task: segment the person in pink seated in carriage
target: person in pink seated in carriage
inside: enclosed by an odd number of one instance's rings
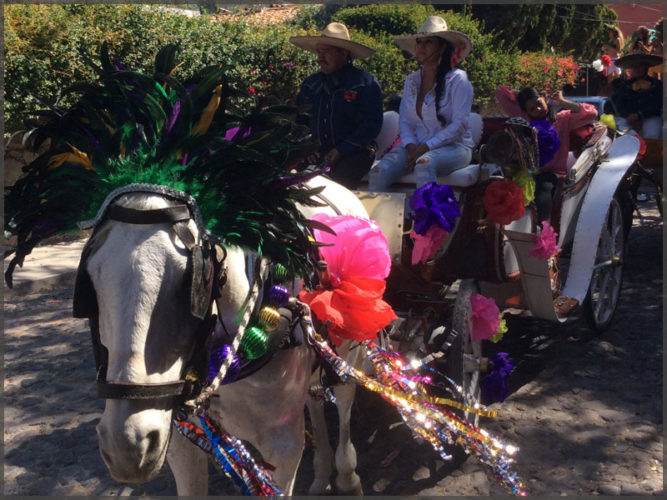
[[[546,120],[550,121],[557,135],[560,145],[551,159],[540,166],[539,172],[536,178],[536,187],[535,198],[538,214],[538,221],[540,225],[544,220],[550,223],[553,199],[559,177],[567,176],[568,168],[568,153],[570,149],[570,133],[574,130],[591,123],[597,118],[597,111],[595,107],[587,103],[576,103],[565,99],[561,90],[551,95],[551,105],[562,109],[553,118],[549,105],[544,95],[531,88],[524,89],[520,92],[516,92],[509,87],[503,85],[496,88],[496,99],[505,113],[512,117],[521,117],[537,125],[544,125],[542,121]],[[538,131],[538,141],[540,134],[540,128],[536,127]]]

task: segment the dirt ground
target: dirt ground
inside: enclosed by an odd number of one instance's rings
[[[495,348],[509,353],[516,366],[510,377],[510,394],[504,403],[496,403],[498,418],[481,420],[481,427],[520,448],[513,468],[523,480],[530,495],[662,495],[663,489],[662,364],[662,305],[663,301],[662,224],[651,200],[643,203],[645,226],[636,218],[631,232],[621,300],[611,328],[602,336],[591,335],[583,320],[562,326],[527,318],[513,318],[509,336]],[[98,452],[95,428],[105,404],[95,397],[93,356],[86,321],[71,318],[71,288],[60,288],[53,291],[5,300],[4,373],[4,495],[174,496],[176,486],[167,467],[152,481],[143,485],[124,485],[112,481]],[[443,462],[429,446],[414,439],[395,409],[375,395],[360,387],[352,416],[352,438],[358,453],[358,470],[366,495],[503,496],[507,494],[475,456],[454,464]],[[234,485],[211,462],[210,495],[238,495]],[[312,450],[305,451],[294,494],[305,494],[312,478]],[[336,413],[328,406],[327,411],[333,442],[336,435]]]

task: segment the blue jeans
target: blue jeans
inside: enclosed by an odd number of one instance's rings
[[[471,160],[472,151],[469,147],[459,144],[450,144],[427,152],[418,159],[414,169],[416,184],[417,188],[432,182],[437,182],[437,177],[447,175],[454,171],[468,166]],[[387,191],[390,185],[403,176],[411,172],[406,166],[408,154],[406,149],[402,146],[398,146],[385,154],[379,162],[369,173],[369,191]]]

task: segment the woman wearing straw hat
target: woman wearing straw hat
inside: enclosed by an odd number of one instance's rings
[[[446,175],[469,164],[474,143],[468,122],[473,96],[473,90],[465,72],[455,65],[470,53],[471,43],[467,35],[456,31],[448,30],[445,20],[437,16],[431,16],[420,26],[418,34],[394,37],[396,44],[413,55],[420,65],[420,69],[408,75],[405,81],[399,116],[401,144],[385,155],[369,174],[369,190],[384,191],[396,180],[409,171],[414,170],[417,187],[437,181],[437,175]]]
[[[361,44],[351,41],[348,30],[342,23],[329,23],[320,36],[294,36],[289,41],[300,48],[316,53],[321,71],[306,78],[296,99],[297,105],[310,105],[311,134],[320,144],[319,157],[324,160],[331,169],[329,175],[335,181],[350,189],[355,189],[370,167],[375,156],[375,139],[381,128],[383,115],[381,89],[377,80],[369,73],[353,66],[351,60],[371,57],[376,51]]]

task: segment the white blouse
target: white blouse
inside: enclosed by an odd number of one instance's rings
[[[442,125],[436,116],[435,97],[435,85],[424,97],[420,118],[416,111],[416,104],[421,82],[421,70],[417,71],[408,75],[405,81],[400,108],[399,126],[402,145],[411,143],[418,145],[424,143],[432,150],[450,144],[462,144],[473,149],[474,143],[468,123],[473,97],[473,89],[464,70],[456,68],[445,74],[445,89],[440,101],[440,114],[445,120],[446,125]]]

